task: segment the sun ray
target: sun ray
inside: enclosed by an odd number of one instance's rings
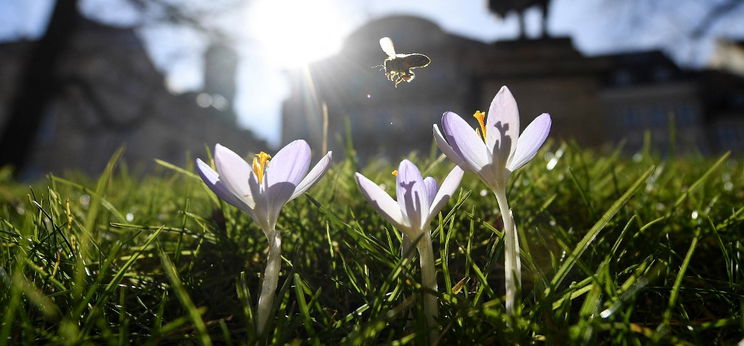
[[[330,0],[309,1],[297,0],[258,0],[249,9],[249,24],[252,32],[257,33],[257,40],[270,60],[285,68],[299,67],[314,61],[331,55],[339,50],[342,44],[344,34],[349,26],[349,20],[345,18],[337,3]]]

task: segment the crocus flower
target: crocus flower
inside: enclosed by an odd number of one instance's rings
[[[404,237],[416,242],[416,246],[419,254],[422,273],[422,285],[432,291],[437,292],[436,275],[430,231],[430,222],[445,205],[458,186],[465,171],[458,167],[453,168],[442,183],[441,187],[437,187],[437,181],[431,177],[423,178],[417,167],[408,160],[403,160],[400,164],[398,170],[393,172],[396,177],[396,189],[397,201],[393,199],[375,183],[359,173],[355,174],[357,184],[365,197],[383,217],[404,233]],[[430,326],[434,326],[434,319],[437,314],[437,307],[436,296],[427,293],[424,300],[424,310]]]
[[[505,267],[506,309],[509,314],[513,314],[517,288],[521,278],[518,238],[506,197],[506,187],[508,179],[512,172],[518,169],[531,160],[547,138],[551,125],[550,115],[546,113],[541,114],[526,127],[521,136],[519,134],[519,115],[516,101],[505,85],[496,95],[490,105],[488,118],[484,112],[476,111],[474,117],[478,120],[479,128],[475,130],[464,120],[454,112],[446,112],[442,118],[443,136],[437,124],[433,126],[434,137],[440,149],[447,157],[465,170],[476,173],[481,179],[495,194],[499,205],[504,224],[505,240]]]
[[[216,171],[200,159],[196,159],[197,171],[208,187],[220,198],[248,214],[263,231],[267,238],[269,247],[266,270],[263,279],[257,310],[257,331],[261,334],[268,320],[277,286],[281,262],[281,235],[275,228],[278,217],[283,206],[305,192],[322,177],[330,165],[332,153],[328,152],[308,173],[311,155],[310,146],[303,140],[295,140],[284,147],[273,157],[263,152],[256,154],[251,165],[231,150],[219,144],[215,145],[214,158]]]

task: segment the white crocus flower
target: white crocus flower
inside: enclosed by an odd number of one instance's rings
[[[281,262],[281,235],[275,228],[282,207],[288,202],[304,193],[322,177],[330,165],[332,153],[328,152],[308,173],[311,155],[310,148],[304,140],[295,140],[284,147],[273,157],[263,152],[256,154],[251,166],[237,154],[222,145],[216,144],[214,156],[216,171],[200,159],[196,160],[197,170],[204,182],[217,196],[248,214],[259,226],[267,237],[269,247],[266,269],[264,275],[257,309],[258,333],[262,334],[268,321],[277,285]]]
[[[478,111],[474,114],[481,128],[475,130],[458,115],[452,112],[446,112],[441,119],[444,136],[437,125],[433,126],[434,137],[440,149],[447,157],[465,170],[474,172],[496,195],[504,223],[505,241],[505,267],[506,309],[509,314],[513,314],[516,297],[517,287],[521,279],[521,271],[518,238],[506,197],[506,184],[511,173],[521,167],[532,159],[543,144],[549,133],[551,125],[550,115],[544,112],[528,125],[520,136],[519,131],[519,115],[516,102],[508,88],[504,86],[497,94],[490,105],[488,118],[483,112]]]
[[[447,176],[439,188],[436,180],[431,177],[423,178],[417,167],[408,160],[403,160],[400,164],[398,170],[393,172],[396,177],[396,189],[397,201],[392,198],[376,184],[361,174],[355,173],[356,181],[365,198],[373,205],[378,212],[398,229],[404,233],[404,237],[416,242],[416,246],[419,254],[422,274],[422,285],[432,291],[437,292],[436,272],[430,230],[430,222],[446,204],[458,186],[465,171],[456,166]],[[427,293],[424,300],[424,309],[429,326],[434,326],[434,320],[437,314],[437,303],[436,296]]]

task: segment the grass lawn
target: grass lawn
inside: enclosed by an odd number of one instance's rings
[[[615,152],[598,153],[555,141],[511,178],[508,195],[520,236],[523,274],[518,316],[512,320],[505,315],[502,226],[496,200],[474,176],[467,173],[457,193],[432,225],[439,290],[438,340],[430,340],[422,310],[419,261],[401,258],[401,234],[375,212],[356,187],[352,174],[358,170],[393,193],[395,163],[374,162],[359,168],[351,155],[335,157],[333,166],[317,186],[285,207],[277,225],[283,235],[283,262],[274,316],[266,336],[255,335],[254,311],[267,248],[265,236],[248,216],[216,198],[188,166],[181,169],[163,162],[143,178],[134,175],[114,157],[106,171],[92,179],[76,175],[52,176],[31,186],[13,182],[6,170],[0,179],[0,344],[293,344],[424,344],[434,341],[444,344],[736,344],[744,335],[744,161],[726,156],[662,158],[643,152],[629,158]],[[435,154],[410,157],[427,174],[441,179],[453,165]]]

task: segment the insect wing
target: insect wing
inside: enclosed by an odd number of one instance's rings
[[[405,65],[410,68],[420,68],[428,66],[431,62],[430,58],[425,55],[421,54],[414,53],[406,56],[405,59]]]
[[[396,55],[394,47],[393,42],[389,37],[384,37],[380,39],[380,45],[383,51],[391,58],[395,58]]]

